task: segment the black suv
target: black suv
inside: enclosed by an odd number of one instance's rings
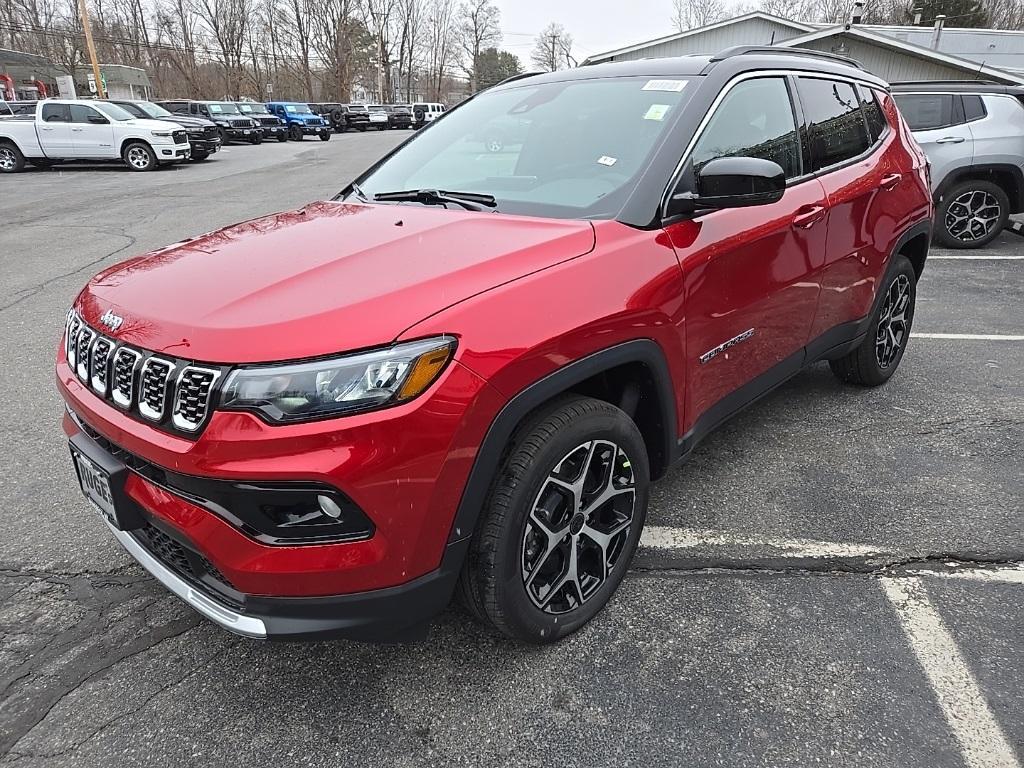
[[[288,141],[288,129],[284,121],[269,112],[264,104],[256,102],[238,102],[237,106],[241,114],[257,121],[260,126],[263,139],[284,142]]]
[[[190,159],[194,161],[203,161],[220,149],[222,144],[217,124],[204,118],[173,114],[157,104],[142,100],[129,100],[109,99],[108,102],[117,105],[136,117],[142,119],[152,119],[175,123],[186,130],[191,150]]]
[[[175,115],[188,115],[209,119],[217,125],[222,144],[226,144],[232,141],[242,141],[254,144],[262,143],[263,137],[259,124],[255,119],[243,116],[234,102],[182,100],[167,100],[156,103]]]
[[[384,105],[385,110],[389,113],[389,128],[408,129],[412,128],[413,118],[411,105],[400,104],[394,105]]]

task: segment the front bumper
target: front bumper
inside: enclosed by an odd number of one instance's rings
[[[187,536],[139,502],[139,486],[146,481],[84,432],[79,431],[69,436],[74,449],[109,472],[115,495],[121,500],[125,531],[114,526],[109,520],[103,519],[113,535],[132,557],[165,587],[211,621],[236,634],[256,639],[307,640],[337,637],[374,642],[394,642],[423,637],[428,621],[443,609],[451,599],[468,544],[469,538],[447,545],[439,567],[403,585],[351,594],[310,597],[276,597],[241,593]]]
[[[215,154],[221,147],[221,143],[219,138],[213,138],[209,139],[203,138],[189,138],[190,146],[193,155],[200,154]]]
[[[228,140],[249,141],[252,139],[253,135],[260,132],[260,128],[222,128]]]
[[[287,127],[283,125],[277,125],[275,126],[261,126],[263,138],[268,139],[277,139],[282,136],[287,136]]]
[[[330,132],[330,127],[327,125],[312,125],[296,123],[292,123],[291,126],[298,126],[304,135],[318,135],[325,132]]]
[[[154,144],[153,148],[159,162],[176,161],[181,161],[188,160],[191,156],[191,147],[189,143],[184,144],[168,145]]]

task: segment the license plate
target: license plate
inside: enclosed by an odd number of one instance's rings
[[[246,129],[245,131],[244,129],[244,135],[248,135],[250,134],[250,130]]]
[[[114,526],[119,527],[117,520],[108,474],[76,450],[72,452],[81,488],[85,496],[103,515]]]

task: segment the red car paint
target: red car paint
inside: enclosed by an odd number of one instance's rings
[[[282,596],[338,595],[404,584],[437,568],[477,452],[497,414],[518,392],[569,363],[628,340],[652,339],[665,355],[676,398],[674,436],[686,435],[713,404],[796,353],[825,330],[865,317],[886,262],[900,235],[932,215],[922,157],[887,96],[884,106],[891,128],[883,147],[861,163],[792,185],[779,202],[759,207],[720,210],[650,230],[611,221],[569,221],[418,207],[323,202],[204,235],[105,270],[81,293],[74,307],[93,328],[110,308],[125,318],[117,340],[192,360],[235,364],[319,356],[443,334],[458,336],[456,359],[423,395],[399,406],[322,421],[270,426],[252,413],[216,411],[196,440],[156,430],[100,400],[75,377],[60,349],[57,364],[58,387],[71,409],[111,442],[153,463],[188,475],[246,480],[319,480],[340,488],[374,519],[376,534],[364,542],[276,547],[259,543],[212,513],[139,477],[131,477],[126,491],[149,512],[181,533],[244,593]],[[700,365],[699,356],[748,329],[757,329],[739,354],[727,351]],[[68,436],[79,430],[69,415],[63,422]],[[895,173],[902,179],[892,190],[882,187]]]

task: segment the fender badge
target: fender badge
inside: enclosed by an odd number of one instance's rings
[[[699,362],[704,365],[722,352],[742,342],[751,338],[756,331],[752,328],[743,332],[729,340],[711,349],[699,357]]]

